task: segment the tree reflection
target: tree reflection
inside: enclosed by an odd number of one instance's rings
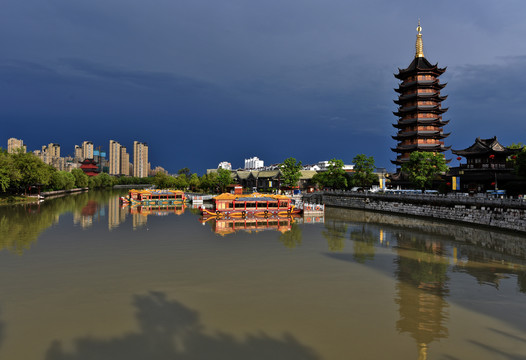
[[[413,237],[408,233],[399,233],[397,238],[398,243],[396,265],[397,265],[396,276],[399,281],[396,287],[397,295],[395,301],[399,306],[400,319],[396,322],[397,331],[410,333],[417,343],[419,354],[419,360],[427,359],[427,348],[431,342],[448,337],[448,331],[446,323],[448,316],[447,309],[448,305],[444,298],[449,294],[447,286],[448,279],[447,275],[448,263],[444,255],[444,249],[440,242]]]
[[[319,359],[318,355],[311,349],[299,343],[293,336],[285,334],[280,338],[273,338],[263,333],[249,334],[243,339],[238,339],[231,335],[223,332],[219,332],[212,334],[206,333],[203,325],[200,321],[198,313],[175,300],[168,300],[165,294],[160,292],[150,292],[149,294],[134,296],[133,305],[137,308],[136,317],[139,327],[139,332],[126,333],[118,337],[107,339],[98,339],[91,336],[75,339],[72,352],[64,350],[60,341],[53,341],[45,355],[45,360],[89,360],[93,359],[102,360],[118,359],[135,360],[154,359],[158,360],[189,359],[211,359],[224,360],[242,359],[261,360],[276,359],[301,360]]]
[[[92,206],[99,206],[108,202],[110,198],[116,196],[116,193],[111,191],[91,191],[47,200],[41,203],[39,203],[11,206],[4,206],[0,207],[0,251],[5,249],[16,254],[23,254],[24,251],[29,249],[32,243],[37,240],[40,234],[49,227],[58,222],[60,215],[70,212],[79,217],[89,217],[89,215],[82,215],[82,212],[88,203],[92,202]]]
[[[335,252],[344,250],[345,235],[347,231],[347,225],[345,222],[337,221],[325,221],[325,229],[327,230],[322,231],[322,235],[327,239],[329,250]]]
[[[286,248],[292,249],[296,247],[296,246],[300,246],[302,241],[302,233],[301,229],[298,224],[292,222],[291,226],[290,230],[289,230],[285,232],[280,235],[280,240]]]
[[[356,261],[360,263],[364,263],[369,260],[373,260],[375,253],[375,247],[376,239],[372,231],[366,231],[364,223],[360,230],[351,230],[350,238],[354,243],[354,251],[353,256]]]

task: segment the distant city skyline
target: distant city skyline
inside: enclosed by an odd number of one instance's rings
[[[131,150],[135,138],[150,145],[149,156],[152,164],[161,164],[171,172],[186,167],[199,174],[225,160],[239,168],[245,159],[255,154],[271,165],[292,156],[306,164],[336,158],[350,164],[354,156],[361,153],[375,157],[376,165],[394,171],[393,140],[397,94],[392,90],[399,85],[393,74],[413,60],[417,20],[421,19],[425,56],[432,63],[448,69],[440,81],[447,84],[443,106],[450,108],[443,120],[451,120],[445,131],[452,133],[444,142],[453,149],[465,149],[476,137],[489,138],[496,136],[503,145],[525,141],[526,73],[519,71],[526,64],[525,21],[526,3],[518,0],[505,1],[479,0],[475,8],[471,2],[441,1],[439,9],[436,3],[411,0],[400,3],[383,0],[361,2],[287,0],[280,2],[240,2],[236,0],[189,2],[161,2],[153,4],[131,0],[118,9],[106,2],[77,3],[5,0],[0,15],[0,37],[4,47],[0,58],[0,87],[3,103],[0,114],[4,135],[21,139],[32,149],[50,142],[58,142],[69,153],[81,138],[106,145],[112,138]]]

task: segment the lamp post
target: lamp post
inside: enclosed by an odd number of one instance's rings
[[[497,177],[497,172],[495,166],[494,166],[495,164],[493,160],[494,160],[495,156],[496,155],[492,154],[490,156],[489,154],[490,164],[491,165],[493,165],[494,172],[494,176],[495,180],[494,181],[491,185],[494,185],[494,189],[496,192],[498,188]]]

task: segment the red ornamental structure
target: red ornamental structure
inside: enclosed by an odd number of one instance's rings
[[[86,175],[91,176],[97,176],[99,173],[98,167],[96,162],[92,159],[86,159],[79,163],[81,163],[80,169],[83,170]]]
[[[398,100],[393,101],[400,107],[394,114],[400,118],[393,126],[398,129],[398,134],[392,138],[398,141],[397,147],[391,150],[399,154],[392,163],[400,166],[409,159],[411,153],[415,151],[442,152],[446,151],[450,148],[445,146],[443,139],[450,135],[443,132],[443,127],[450,121],[442,121],[442,114],[448,110],[441,107],[441,103],[448,96],[441,96],[440,92],[446,85],[439,82],[438,77],[445,72],[445,68],[440,68],[436,65],[432,65],[423,55],[423,44],[420,23],[417,28],[416,52],[415,57],[407,69],[400,69],[395,77],[403,82],[394,90],[400,94]]]

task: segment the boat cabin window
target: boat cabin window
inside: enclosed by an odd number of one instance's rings
[[[269,202],[268,207],[271,208],[276,208],[278,207],[278,203],[276,202]]]
[[[246,202],[246,208],[254,208],[256,207],[256,203],[254,202]]]
[[[258,208],[267,208],[267,202],[258,202],[257,205]]]
[[[237,209],[241,208],[244,209],[245,207],[245,203],[243,202],[236,202],[235,204],[235,208]]]
[[[182,195],[178,194],[180,195],[176,195],[176,199],[182,199]]]
[[[286,202],[281,201],[279,207],[282,208],[286,208],[288,207],[288,203]]]

